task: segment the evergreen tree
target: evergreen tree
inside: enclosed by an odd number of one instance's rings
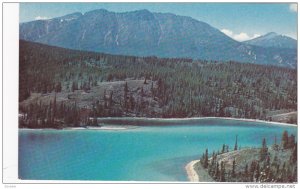
[[[234,179],[236,175],[235,168],[236,170],[236,164],[235,157],[232,163],[232,170],[231,175]]]
[[[221,165],[220,176],[220,180],[218,181],[222,182],[225,182],[226,181],[225,178],[225,165],[223,161],[221,161]]]
[[[206,168],[208,167],[208,149],[206,149],[205,154],[204,160],[203,167]]]
[[[113,91],[110,92],[109,101],[109,107],[112,107],[113,103]]]
[[[281,142],[283,149],[287,149],[288,147],[288,132],[285,130],[283,133]]]
[[[135,105],[135,101],[133,96],[131,95],[130,94],[129,102],[129,106],[130,110],[134,110]]]
[[[204,163],[205,155],[203,152],[201,159],[200,157],[200,162],[203,164]]]
[[[284,161],[282,168],[280,172],[281,173],[280,176],[280,180],[281,182],[285,182],[286,180],[287,175],[286,172],[286,164]]]
[[[258,182],[260,177],[260,168],[259,163],[257,163],[254,177],[255,177],[255,181]]]
[[[248,181],[249,174],[248,169],[248,164],[245,165],[244,174],[244,180],[247,181]]]
[[[292,149],[294,148],[295,142],[295,136],[292,134],[291,134],[288,139],[288,144],[287,148]]]
[[[274,141],[273,148],[276,152],[277,151],[279,150],[279,145],[277,143],[277,138],[275,134]]]
[[[221,152],[221,154],[225,153],[225,144],[223,144]]]
[[[291,155],[290,160],[292,163],[297,163],[297,144],[295,144]]]
[[[266,139],[264,138],[263,137],[262,146],[260,150],[260,159],[261,161],[265,160],[268,154],[268,148],[266,144]]]
[[[297,164],[296,164],[293,171],[293,176],[292,180],[293,182],[297,182]]]
[[[236,134],[236,137],[234,149],[236,151],[238,148],[238,139],[237,138],[238,136]]]
[[[124,105],[126,112],[128,109],[127,99],[128,97],[128,86],[127,82],[125,82],[124,89]]]
[[[214,179],[217,180],[220,178],[220,173],[219,164],[217,161],[215,169]]]

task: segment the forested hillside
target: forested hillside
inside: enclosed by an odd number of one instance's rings
[[[206,116],[251,118],[264,120],[269,119],[273,112],[288,112],[297,110],[297,73],[295,69],[231,62],[221,62],[186,59],[175,59],[148,57],[121,56],[71,50],[34,43],[20,40],[20,80],[19,93],[21,120],[20,127],[48,127],[66,125],[79,125],[90,124],[90,117],[125,116],[152,117],[197,117]]]

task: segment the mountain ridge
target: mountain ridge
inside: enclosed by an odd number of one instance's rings
[[[269,32],[269,33],[247,41],[244,41],[244,43],[252,45],[264,47],[283,48],[297,49],[297,40],[294,39],[290,37],[284,35],[278,34],[274,32]]]
[[[254,46],[238,42],[232,39],[217,29],[204,22],[185,16],[181,16],[170,13],[155,13],[145,10],[147,9],[121,13],[111,12],[104,9],[97,9],[83,14],[79,13],[68,14],[77,17],[70,19],[65,19],[64,16],[47,20],[34,21],[20,24],[20,39],[73,49],[100,52],[112,54],[118,54],[138,56],[155,56],[162,57],[204,59],[208,60],[227,61],[231,60],[245,62],[263,64],[270,64],[295,68],[296,66],[296,52],[292,51]]]

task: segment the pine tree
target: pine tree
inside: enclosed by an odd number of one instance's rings
[[[265,160],[268,154],[268,149],[266,144],[266,140],[267,139],[263,138],[262,145],[260,152],[260,159],[261,161]]]
[[[273,149],[276,151],[280,150],[279,149],[279,147],[277,143],[277,138],[275,134],[274,140]]]
[[[255,177],[255,181],[258,182],[260,177],[260,167],[258,162],[257,164],[254,177]]]
[[[109,101],[109,107],[112,107],[113,103],[113,91],[110,92]]]
[[[131,95],[130,94],[129,103],[129,108],[132,110],[134,110],[135,105],[135,101],[133,96]]]
[[[225,153],[225,144],[223,144],[221,154]]]
[[[279,176],[280,170],[280,165],[278,163],[276,166],[276,176]]]
[[[284,161],[282,168],[280,172],[281,174],[280,173],[280,178],[281,182],[285,182],[286,180],[286,175],[287,177],[286,172],[286,164]]]
[[[270,182],[274,181],[274,177],[272,169],[269,169],[267,173],[267,178],[266,182]]]
[[[246,164],[245,167],[244,172],[244,176],[243,180],[246,181],[248,181],[249,174],[248,171],[248,164]]]
[[[291,181],[296,182],[297,182],[297,163],[295,167],[294,166],[293,175],[293,180]]]
[[[205,155],[203,152],[201,159],[200,157],[200,162],[203,164],[204,163]]]
[[[226,181],[225,178],[225,165],[223,161],[221,161],[221,165],[220,176],[220,182],[225,182]]]
[[[283,132],[282,139],[281,143],[283,148],[283,149],[287,149],[288,147],[288,133],[286,130]]]
[[[104,91],[103,98],[104,104],[104,108],[105,108],[109,107],[107,105],[106,90],[106,88]]]
[[[288,139],[288,147],[286,148],[293,149],[294,148],[295,142],[295,136],[292,134],[291,134]]]
[[[215,153],[214,150],[212,155],[211,162],[211,166],[213,167],[215,164],[216,158],[215,157]]]
[[[208,168],[208,149],[206,149],[205,154],[203,167],[206,168]]]
[[[234,179],[236,175],[235,168],[236,170],[236,164],[235,157],[232,163],[232,170],[231,175]]]
[[[295,144],[291,155],[290,160],[292,163],[296,163],[297,161],[297,144]]]
[[[221,177],[220,176],[219,163],[217,162],[216,164],[214,178],[216,180],[217,180]]]
[[[238,136],[236,134],[236,139],[234,149],[235,152],[238,148],[238,139],[237,138]]]
[[[124,106],[127,113],[128,107],[127,101],[128,95],[128,86],[127,82],[125,82],[124,89]]]

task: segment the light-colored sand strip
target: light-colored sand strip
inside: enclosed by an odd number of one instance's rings
[[[89,126],[85,127],[68,127],[61,129],[63,130],[67,130],[65,131],[71,130],[69,131],[73,130],[71,131],[78,130],[123,130],[136,129],[139,127],[137,126],[103,126],[99,127],[93,126]],[[60,130],[58,129],[51,128],[39,129],[23,128],[20,128],[20,130]]]
[[[136,126],[108,126],[94,127],[88,126],[87,129],[96,130],[119,130],[134,129],[138,127]]]
[[[297,127],[297,125],[295,124],[284,123],[278,122],[267,121],[255,119],[250,119],[238,118],[222,117],[210,117],[213,118],[220,119],[235,120],[239,121],[254,122],[262,123],[273,124],[277,125],[290,126]]]
[[[192,182],[199,182],[199,178],[198,175],[194,169],[194,165],[198,162],[200,161],[198,160],[194,160],[187,164],[185,168],[187,172],[189,180]]]
[[[262,120],[254,119],[237,118],[227,117],[199,117],[181,118],[156,118],[138,117],[118,117],[120,118],[114,117],[107,117],[103,119],[120,119],[120,120],[124,119],[141,120],[147,120],[152,121],[150,120],[157,121],[177,121],[194,120],[212,119],[218,119],[242,121],[249,122],[265,123],[270,124],[288,126],[292,126],[297,127],[297,125],[296,124],[292,124],[279,122],[275,122]]]
[[[88,126],[86,127],[68,127],[63,129],[66,130],[122,130],[135,129],[139,127],[135,126],[103,126],[99,127],[95,126]]]

